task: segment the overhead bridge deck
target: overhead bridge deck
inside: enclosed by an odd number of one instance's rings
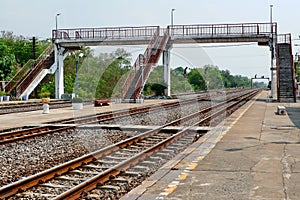
[[[170,50],[174,44],[209,43],[232,43],[255,42],[259,45],[269,46],[271,53],[271,96],[282,102],[296,102],[296,93],[295,74],[293,66],[290,34],[281,35],[277,34],[277,23],[273,23],[252,23],[218,24],[174,25],[161,28],[157,26],[119,27],[91,28],[61,29],[53,30],[52,35],[53,41],[56,45],[57,55],[65,55],[68,50],[78,50],[85,46],[102,46],[125,45],[147,45],[146,51],[138,56],[125,82],[119,91],[123,99],[130,99],[135,101],[140,98],[142,89],[153,67],[155,67],[161,56],[163,57],[164,77],[164,81],[167,87],[165,94],[171,96],[170,65]],[[63,82],[61,78],[55,82],[62,87],[56,87],[56,91],[58,98],[63,92]],[[63,67],[63,57],[58,60],[58,66]],[[274,60],[276,60],[276,67],[274,67]],[[56,77],[64,77],[60,74]],[[278,75],[278,80],[275,79]]]
[[[64,47],[73,48],[84,46],[119,45],[147,45],[151,40],[158,29],[159,36],[163,36],[167,30],[167,32],[170,38],[170,43],[174,44],[189,43],[213,43],[236,42],[257,42],[260,44],[268,45],[270,40],[276,38],[277,30],[277,23],[245,23],[241,24],[213,24],[191,25],[177,25],[169,26],[166,28],[161,28],[158,26],[125,27],[90,28],[66,29],[52,30],[52,39]]]

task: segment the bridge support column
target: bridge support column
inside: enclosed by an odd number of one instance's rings
[[[274,100],[278,99],[277,98],[277,81],[276,70],[271,70],[271,95]],[[270,61],[273,62],[273,60]]]
[[[64,65],[64,59],[66,55],[66,53],[65,49],[61,47],[57,44],[55,50],[55,62],[57,66],[55,74],[55,98],[57,99],[61,99],[62,94],[64,94],[64,73],[63,69]]]
[[[165,83],[167,88],[165,90],[165,94],[168,96],[172,95],[171,94],[171,82],[170,75],[171,77],[170,62],[170,49],[172,48],[168,47],[170,48],[166,48],[163,52],[163,60],[164,76],[163,74],[164,83]]]
[[[269,47],[270,45],[271,57],[270,59],[271,63],[271,69],[270,67],[271,71],[271,95],[274,100],[277,99],[277,86],[276,69],[277,69],[276,64],[274,68],[274,60],[276,60],[276,54],[275,49],[276,51],[276,45],[275,45],[276,43],[274,41],[274,37],[270,42]]]

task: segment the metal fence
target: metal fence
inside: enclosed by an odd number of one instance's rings
[[[152,38],[153,34],[157,31],[158,26],[143,26],[141,27],[121,27],[99,28],[88,28],[70,29],[66,29],[52,30],[52,38],[55,39],[90,39],[101,38],[120,39],[141,37]]]
[[[277,37],[277,43],[280,44],[291,44],[291,34],[289,33],[287,34],[278,34]]]
[[[277,34],[277,23],[243,23],[241,24],[211,24],[189,25],[178,25],[168,26],[169,32],[170,35],[175,36],[208,36],[219,35],[217,36],[224,35],[254,35]]]

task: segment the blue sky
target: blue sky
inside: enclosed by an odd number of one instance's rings
[[[22,35],[26,37],[36,36],[41,39],[51,38],[51,30],[55,28],[55,14],[62,13],[58,18],[58,28],[65,28],[99,27],[116,26],[133,26],[156,25],[164,27],[170,24],[170,12],[172,8],[176,9],[174,13],[174,24],[197,24],[226,23],[269,22],[270,16],[269,4],[273,4],[273,21],[278,23],[278,33],[292,33],[293,39],[298,39],[300,33],[298,20],[300,19],[300,0],[253,0],[249,1],[237,0],[228,0],[224,1],[218,0],[188,0],[184,1],[180,0],[126,0],[88,0],[84,1],[72,0],[53,0],[49,1],[31,0],[0,0],[1,11],[0,14],[0,30],[13,31],[15,35]],[[250,76],[254,76],[254,74],[269,75],[270,59],[269,51],[267,47],[260,47],[254,44],[249,44],[242,46],[215,48],[207,47],[211,44],[198,44],[196,48],[173,48],[171,54],[171,65],[174,67],[181,65],[187,65],[200,66],[206,64],[212,64],[217,65],[222,69],[228,69],[234,74],[240,74]],[[140,51],[144,51],[140,46],[132,50],[133,52]],[[294,55],[300,49],[295,47],[293,51]],[[297,40],[292,41],[297,44]]]

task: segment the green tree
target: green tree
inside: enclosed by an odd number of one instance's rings
[[[210,89],[220,89],[224,87],[224,86],[221,73],[218,67],[216,66],[209,65],[205,65],[201,71],[200,70],[201,74],[202,75],[206,82],[207,88]]]
[[[99,81],[98,82],[97,88],[96,91],[95,98],[111,98],[114,91],[120,79],[128,70],[127,68],[120,68],[118,62],[114,62],[106,68]]]
[[[175,75],[179,76],[184,74],[184,68],[180,66],[181,67],[178,67],[173,70],[172,70],[174,75]]]
[[[300,82],[300,56],[297,54],[296,60],[294,64],[296,77],[297,82]]]
[[[236,84],[235,79],[233,75],[231,75],[229,70],[222,70],[221,73],[222,78],[224,85],[225,88],[229,88],[236,87]]]
[[[7,45],[4,44],[3,41],[0,40],[0,79],[3,80],[10,80],[14,73],[13,73],[15,69],[14,64],[15,66],[15,55],[10,50]]]
[[[162,84],[156,83],[155,83],[150,86],[150,87],[153,92],[154,90],[155,95],[157,96],[161,95],[165,95],[165,92],[164,92],[166,88],[166,86]]]
[[[92,56],[88,56],[79,61],[79,76],[78,80],[79,84],[79,96],[90,99],[95,98],[111,98],[114,94],[118,87],[118,83],[125,73],[129,71],[130,59],[131,55],[122,49],[118,49],[114,52],[110,53],[101,53],[96,57]],[[88,51],[83,54],[91,54],[93,53]]]
[[[188,82],[192,85],[193,89],[198,91],[201,90],[206,90],[206,86],[205,81],[200,73],[198,69],[192,69],[188,74],[187,76]]]
[[[239,75],[235,75],[234,77],[235,85],[234,87],[249,87],[251,84],[250,79],[248,77]]]

